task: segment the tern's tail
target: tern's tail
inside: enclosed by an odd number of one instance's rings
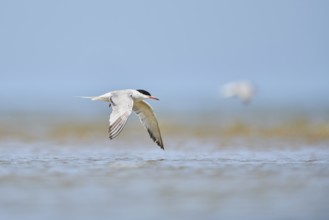
[[[79,98],[91,99],[93,101],[98,100],[105,101],[109,101],[109,98],[108,97],[100,96],[90,96],[92,97],[88,96],[79,96]]]

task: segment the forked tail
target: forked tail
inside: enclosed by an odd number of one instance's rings
[[[108,102],[109,100],[109,98],[104,96],[77,96],[80,98],[91,99],[93,101],[97,100],[106,101]]]

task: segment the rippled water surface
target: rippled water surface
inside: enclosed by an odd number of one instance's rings
[[[280,131],[277,127],[273,130],[280,135],[255,132],[240,124],[232,126],[227,130],[216,133],[213,127],[202,128],[208,132],[191,130],[180,134],[164,126],[163,132],[165,137],[166,151],[162,150],[149,140],[144,130],[139,133],[128,136],[134,128],[128,126],[127,133],[122,135],[116,140],[109,142],[105,136],[97,135],[102,129],[97,130],[89,137],[84,129],[65,126],[48,130],[37,129],[37,134],[49,135],[45,138],[37,138],[32,134],[9,131],[1,137],[0,152],[0,219],[177,219],[329,219],[329,142],[327,137],[311,129],[299,134]]]

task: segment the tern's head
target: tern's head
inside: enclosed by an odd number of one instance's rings
[[[159,100],[159,99],[153,96],[147,91],[142,89],[137,89],[139,90],[135,90],[137,91],[136,98],[141,99],[150,99]]]

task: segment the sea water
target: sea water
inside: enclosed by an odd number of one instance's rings
[[[299,133],[288,131],[295,126],[288,124],[258,130],[250,124],[238,124],[216,127],[205,124],[175,126],[163,123],[163,137],[165,144],[165,152],[155,145],[149,138],[145,130],[138,124],[127,125],[122,134],[112,141],[108,141],[103,125],[82,124],[77,122],[64,123],[56,122],[26,130],[12,123],[4,128],[1,136],[0,151],[0,219],[12,220],[17,219],[138,219],[289,219],[329,219],[329,138],[321,132],[313,129],[328,129],[322,124],[312,124],[311,129],[302,129]],[[286,131],[283,127],[290,127]]]

